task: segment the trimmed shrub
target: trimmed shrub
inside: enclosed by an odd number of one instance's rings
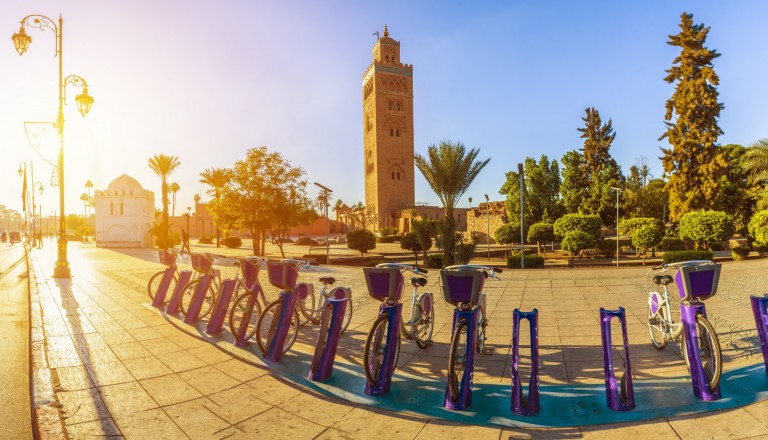
[[[759,258],[764,258],[765,256],[766,251],[768,251],[768,244],[758,241],[754,241],[752,245],[752,250],[753,250],[758,253]]]
[[[706,250],[682,250],[680,251],[669,251],[664,253],[663,258],[663,263],[670,263],[694,260],[712,260],[713,256],[713,252]]]
[[[653,218],[638,217],[621,221],[619,225],[619,232],[624,236],[633,237],[636,230],[645,227],[650,227],[654,229],[658,232],[659,236],[663,237],[664,233],[664,225],[659,219]]]
[[[683,240],[678,237],[672,237],[668,236],[663,238],[661,244],[661,249],[665,251],[674,251],[685,250],[685,245]]]
[[[593,242],[601,236],[601,218],[597,215],[567,214],[556,221],[553,225],[553,229],[556,236],[562,239],[566,237],[568,233],[580,231],[592,236]]]
[[[455,252],[456,264],[468,264],[472,258],[474,254],[476,246],[476,242],[470,242],[468,243],[460,243],[456,245]]]
[[[697,249],[711,249],[712,244],[729,239],[733,235],[735,228],[731,216],[722,211],[704,210],[700,210],[687,213],[681,218],[679,226],[680,237],[685,240],[695,241]]]
[[[348,248],[359,251],[361,254],[361,259],[364,255],[364,253],[376,247],[376,238],[372,232],[362,229],[358,229],[347,234],[346,239]]]
[[[545,260],[543,256],[537,255],[526,255],[524,261],[525,269],[543,269]],[[507,259],[507,268],[516,269],[521,269],[521,262],[520,253],[510,255]]]
[[[748,225],[748,229],[750,236],[754,238],[754,240],[763,243],[768,243],[768,210],[763,210],[754,214]]]
[[[400,239],[400,236],[396,235],[388,235],[390,236],[386,236],[376,237],[376,242],[379,243],[394,243]]]
[[[242,241],[240,237],[234,236],[230,236],[232,237],[227,237],[221,240],[222,244],[228,248],[240,248],[242,245]]]
[[[212,238],[208,237],[202,237],[198,239],[198,244],[212,244]]]
[[[442,255],[438,254],[431,254],[426,256],[425,268],[438,269],[443,267],[442,262]]]
[[[751,251],[750,247],[746,246],[738,246],[731,249],[731,253],[734,261],[739,261],[748,259],[748,257]]]
[[[611,258],[615,257],[617,247],[616,245],[617,243],[615,239],[604,239],[600,240],[596,243],[597,249],[599,249],[603,257],[607,258]]]
[[[327,264],[326,255],[327,254],[306,254],[302,256],[302,259],[306,260],[313,261],[320,264]]]
[[[389,263],[392,261],[388,259],[373,259],[371,260],[365,261],[364,266],[367,267],[375,267],[379,264],[385,263]]]
[[[579,255],[582,250],[589,248],[594,244],[595,240],[594,236],[580,230],[576,230],[567,233],[561,243],[562,249],[574,256]]]
[[[505,244],[509,245],[513,243],[519,243],[521,238],[520,233],[520,227],[519,223],[505,223],[494,231],[493,237],[496,242],[500,244]]]

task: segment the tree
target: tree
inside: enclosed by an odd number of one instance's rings
[[[281,191],[276,191],[274,196],[270,202],[270,214],[271,220],[269,223],[268,228],[273,243],[277,244],[282,257],[285,258],[285,254],[283,246],[286,240],[289,230],[296,226],[304,224],[309,224],[317,218],[317,214],[312,207],[312,200],[307,196],[305,191],[306,181],[301,180],[291,184],[286,188]]]
[[[416,221],[415,219],[412,223],[412,229],[423,253],[423,260],[426,264],[427,257],[427,253],[432,247],[432,240],[434,235],[435,227],[434,221],[426,219]]]
[[[722,202],[723,185],[727,183],[727,166],[716,145],[719,136],[723,133],[718,124],[720,113],[725,106],[717,101],[719,80],[711,62],[721,54],[704,46],[710,28],[700,24],[693,24],[693,15],[684,12],[681,16],[680,31],[677,35],[669,35],[668,45],[680,47],[680,53],[675,59],[664,80],[671,84],[676,83],[672,97],[666,101],[665,123],[668,129],[658,140],[666,138],[672,148],[661,148],[664,171],[670,175],[666,187],[670,197],[670,219],[679,220],[688,212],[701,209],[713,209]]]
[[[566,234],[561,243],[561,247],[572,256],[581,255],[581,251],[591,247],[595,242],[595,238],[590,234],[580,230],[574,230]]]
[[[580,150],[582,155],[583,167],[586,173],[588,180],[592,180],[595,174],[606,169],[611,170],[612,175],[608,176],[615,180],[619,180],[618,167],[616,162],[611,156],[609,150],[616,135],[613,131],[612,122],[609,118],[607,123],[603,125],[599,112],[593,107],[585,109],[586,116],[582,119],[585,123],[585,127],[576,129],[582,133],[580,137],[585,140]]]
[[[536,223],[530,226],[527,238],[529,242],[536,242],[539,254],[542,250],[541,243],[551,242],[555,240],[554,228],[552,224],[540,222],[541,223]],[[546,244],[545,245],[543,254],[546,259]]]
[[[526,158],[524,162],[524,202],[523,206],[524,212],[524,225],[530,225],[537,222],[551,222],[563,215],[564,211],[563,202],[560,196],[561,183],[559,165],[557,160],[550,162],[546,155],[542,155],[538,162],[532,158]],[[506,172],[506,180],[498,193],[506,196],[505,205],[509,222],[519,224],[520,210],[520,188],[519,173],[514,171]]]
[[[158,230],[158,247],[162,249],[166,249],[172,246],[169,239],[168,228],[169,224],[168,207],[168,186],[167,179],[181,164],[177,157],[161,154],[154,156],[148,160],[150,169],[161,179],[161,193],[162,197],[163,213],[161,226]]]
[[[624,220],[619,223],[619,230],[624,236],[633,237],[635,231],[644,227],[650,227],[655,229],[663,238],[664,230],[664,225],[658,218],[652,218],[636,217],[630,219]]]
[[[697,249],[711,250],[711,243],[720,242],[730,238],[735,231],[732,218],[724,212],[720,211],[706,210],[697,210],[685,214],[681,219],[679,225],[679,234],[682,239],[694,241]]]
[[[513,243],[518,243],[521,241],[520,228],[520,224],[509,223],[505,223],[494,231],[494,238],[497,243],[503,244],[507,244],[508,248]]]
[[[348,248],[361,252],[361,258],[364,258],[364,253],[376,247],[376,240],[374,235],[370,230],[358,229],[348,233],[346,239]]]
[[[227,184],[231,178],[231,174],[230,170],[221,168],[209,168],[200,173],[201,179],[198,181],[211,187],[207,192],[208,194],[213,196],[217,202],[223,189]],[[212,216],[217,225],[216,244],[217,248],[220,247],[220,238],[219,221],[213,214]]]
[[[93,182],[91,180],[87,180],[85,184],[85,186],[87,190],[89,201],[89,207],[93,207],[94,205],[93,203],[93,199],[91,195],[91,191],[94,186]],[[90,217],[89,213],[88,215],[87,213],[86,217]]]
[[[768,244],[768,210],[763,210],[756,213],[752,218],[749,224],[748,228],[750,236],[757,242]]]
[[[583,201],[586,197],[589,184],[588,180],[582,169],[582,157],[577,151],[573,150],[565,153],[561,161],[563,165],[562,177],[560,191],[563,201],[563,205],[565,213],[570,214],[579,214]]]
[[[570,232],[579,231],[583,232],[589,235],[593,238],[593,242],[600,238],[601,238],[601,223],[600,218],[596,215],[568,214],[555,221],[553,225],[553,229],[555,236],[564,239]]]
[[[208,207],[218,224],[225,229],[248,230],[253,238],[253,255],[264,255],[266,233],[272,229],[276,230],[284,226],[286,221],[293,221],[290,209],[285,207],[290,203],[292,190],[294,197],[295,207],[302,204],[296,201],[306,198],[306,186],[307,182],[304,178],[305,172],[301,167],[294,167],[279,153],[269,151],[265,146],[247,149],[245,159],[236,162],[230,172],[231,180],[222,188],[218,199],[208,203]],[[292,220],[286,220],[287,215]]]
[[[719,148],[720,152],[728,165],[721,195],[721,199],[717,207],[733,217],[735,229],[742,230],[747,227],[749,220],[755,211],[757,203],[762,195],[762,186],[758,181],[754,181],[745,167],[748,161],[747,156],[749,149],[737,144],[729,144]]]
[[[455,223],[454,210],[460,198],[468,189],[472,182],[490,160],[475,161],[480,149],[471,149],[467,151],[464,145],[460,142],[455,143],[445,140],[438,145],[430,145],[427,149],[427,158],[417,153],[414,158],[416,166],[424,176],[427,182],[443,204],[445,221],[444,237],[454,238],[456,228]],[[455,239],[444,240],[443,255],[443,262],[446,266],[452,264],[456,244]]]
[[[401,248],[407,250],[411,251],[414,255],[415,261],[414,265],[418,265],[418,255],[422,250],[421,245],[417,237],[415,232],[411,231],[404,235],[402,239],[400,244]]]
[[[756,209],[768,209],[768,190],[765,185],[768,183],[768,138],[764,138],[759,140],[750,146],[744,156],[743,168],[748,174],[750,178],[750,182],[754,185],[761,186],[763,190],[755,196],[757,200]]]
[[[651,225],[644,225],[634,231],[632,235],[632,243],[636,248],[642,252],[643,260],[643,265],[645,265],[645,254],[647,249],[654,248],[660,244],[663,238],[663,230],[659,230],[658,228]]]
[[[172,199],[171,202],[172,206],[171,215],[175,216],[176,194],[180,189],[180,187],[178,183],[177,182],[173,182],[169,184],[168,189],[171,194]]]

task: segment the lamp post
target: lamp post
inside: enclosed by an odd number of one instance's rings
[[[523,180],[524,182],[523,164],[518,162],[518,168],[520,184],[520,222],[521,244],[521,269],[524,269],[524,239],[525,241],[524,232],[524,215],[523,204],[524,200],[523,195]]]
[[[54,20],[42,15],[33,14],[25,17],[20,22],[20,30],[12,36],[15,48],[19,55],[23,55],[33,39],[25,33],[25,27],[36,28],[41,30],[48,29],[55,33],[56,41],[55,56],[58,56],[58,84],[59,100],[57,126],[60,142],[58,160],[59,199],[60,217],[58,245],[58,258],[55,265],[53,276],[57,278],[69,278],[71,273],[67,257],[67,245],[65,220],[64,185],[64,121],[63,106],[66,98],[65,93],[67,84],[83,87],[83,92],[75,98],[79,111],[83,117],[87,114],[95,100],[88,93],[88,86],[84,79],[76,75],[63,77],[63,20],[60,15],[57,26]]]
[[[39,185],[38,190],[40,194],[41,203],[37,205],[39,214],[38,217],[39,221],[38,225],[39,229],[39,235],[37,236],[38,240],[38,248],[42,248],[43,242],[43,226],[42,221],[43,223],[42,212],[42,197],[44,189],[41,182],[35,182]]]
[[[489,206],[489,198],[487,194],[484,195],[484,196],[486,200],[486,208],[487,230],[487,235],[486,239],[487,245],[487,258],[489,262],[490,260],[490,227]]]
[[[324,202],[324,207],[326,222],[326,260],[325,264],[329,264],[329,219],[328,213],[329,205],[329,196],[334,191],[314,181],[314,184],[322,189],[322,193]]]
[[[617,197],[616,202],[616,239],[617,243],[616,248],[617,267],[619,267],[619,210],[619,200],[620,194],[622,190],[616,187],[611,187],[610,189],[616,192]]]
[[[31,187],[31,192],[27,185],[26,177],[27,161],[22,161],[19,166],[18,173],[21,178],[23,174],[24,184],[24,194],[21,194],[24,198],[25,227],[27,228],[28,241],[31,232],[32,238],[32,245],[36,246],[36,237],[34,233],[35,229],[35,194],[34,187],[35,183],[39,183],[34,180],[34,172],[33,161],[29,160],[30,170],[30,177],[32,182]],[[31,194],[31,225],[27,220],[29,208],[25,205],[29,202],[29,191]]]

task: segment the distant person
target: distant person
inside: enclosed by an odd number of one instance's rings
[[[182,229],[182,246],[181,253],[185,253],[184,252],[186,248],[187,253],[191,253],[189,245],[189,236],[185,229]]]

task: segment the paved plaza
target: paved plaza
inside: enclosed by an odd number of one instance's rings
[[[475,359],[473,406],[460,414],[442,408],[452,307],[437,299],[434,345],[422,351],[405,339],[389,397],[371,398],[363,394],[362,355],[365,338],[378,311],[378,303],[367,296],[360,267],[324,266],[300,273],[300,280],[315,283],[320,276],[333,275],[339,285],[353,288],[353,321],[340,342],[332,380],[315,384],[306,379],[307,366],[317,337],[317,327],[305,327],[291,351],[279,364],[264,363],[255,344],[245,348],[235,348],[227,331],[214,337],[152,307],[145,288],[150,276],[163,268],[154,249],[98,249],[92,244],[70,243],[71,281],[50,278],[56,256],[53,242],[30,252],[31,279],[32,355],[37,405],[61,409],[61,424],[49,420],[39,428],[43,437],[206,438],[375,438],[420,439],[443,438],[651,438],[768,438],[768,385],[748,296],[768,292],[764,282],[768,259],[724,263],[718,295],[707,301],[707,312],[718,333],[724,356],[723,399],[712,403],[695,400],[686,368],[675,344],[660,352],[650,345],[646,322],[647,307],[642,283],[648,267],[505,271],[499,280],[487,280],[490,352]],[[539,311],[541,413],[530,417],[516,416],[510,412],[512,313],[515,308]],[[615,309],[625,307],[637,410],[615,414],[606,407],[598,308]],[[426,289],[440,298],[437,270],[429,273]],[[278,291],[262,279],[268,297],[276,298]],[[247,255],[248,250],[208,249],[216,252]],[[235,268],[222,268],[224,278],[233,274]],[[613,350],[619,360],[624,349]]]

